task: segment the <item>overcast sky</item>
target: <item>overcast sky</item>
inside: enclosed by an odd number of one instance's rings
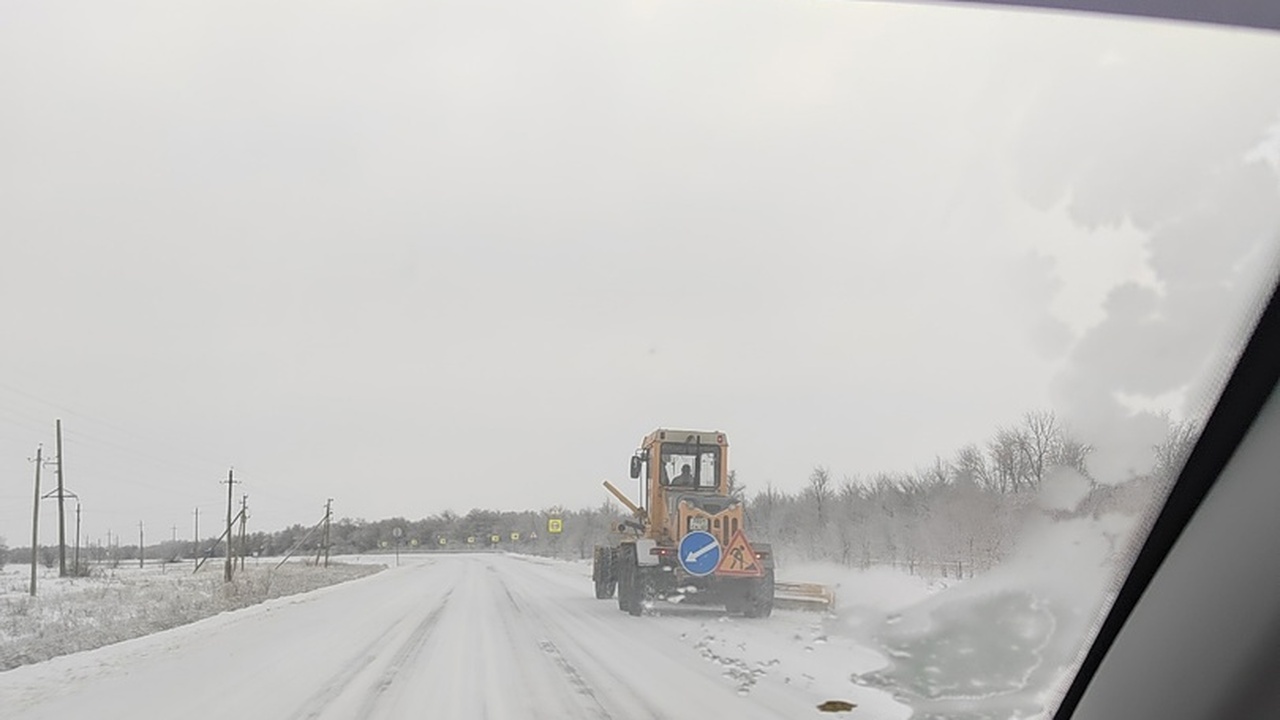
[[[370,518],[601,503],[600,480],[624,478],[627,457],[654,426],[712,428],[729,433],[734,467],[749,488],[798,489],[818,463],[843,476],[920,467],[1035,409],[1056,409],[1095,443],[1126,421],[1115,398],[1182,411],[1211,381],[1273,268],[1278,206],[1274,166],[1244,158],[1275,135],[1280,113],[1280,43],[1274,35],[984,10],[804,0],[439,0],[397,3],[5,3],[0,10],[0,476],[0,533],[12,546],[29,542],[32,457],[39,442],[52,452],[54,417],[64,419],[67,484],[84,498],[86,533],[190,534],[192,508],[217,516],[228,466],[237,468],[259,529],[316,521],[328,496],[339,515]]]

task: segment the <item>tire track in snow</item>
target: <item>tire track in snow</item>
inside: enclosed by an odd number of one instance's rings
[[[595,717],[609,718],[620,717],[634,717],[649,720],[667,720],[668,714],[634,689],[634,679],[615,669],[616,657],[605,657],[588,647],[587,643],[577,636],[575,629],[551,618],[547,608],[531,605],[525,616],[536,625],[540,635],[544,638],[538,644],[565,677],[574,691],[585,692],[600,714]],[[594,673],[603,673],[607,676],[608,698],[617,709],[625,708],[629,711],[617,716],[601,700],[585,677],[565,654],[552,638],[557,638],[575,654],[588,660]],[[626,695],[626,702],[618,703],[619,695]],[[535,578],[533,582],[546,582],[547,578]],[[536,593],[527,592],[528,597],[536,597]],[[559,612],[562,608],[555,606],[551,610]]]
[[[365,719],[370,716],[384,693],[391,687],[402,668],[413,664],[421,653],[431,633],[435,628],[452,595],[452,588],[444,596],[436,607],[420,622],[396,651],[390,661],[390,666],[385,670],[375,686],[366,696],[356,717]]]
[[[548,638],[536,638],[537,646],[567,683],[586,715],[597,720],[612,720],[612,716],[607,710],[578,670],[563,654],[553,641]],[[522,603],[512,591],[507,582],[499,575],[498,583],[516,618],[522,619],[527,616]],[[514,635],[510,618],[504,615],[504,621],[510,630],[508,635]],[[532,639],[529,628],[526,624],[521,630]],[[545,624],[539,623],[540,627],[545,631]]]
[[[577,694],[590,704],[589,710],[592,716],[601,720],[612,720],[612,716],[601,703],[594,692],[578,671],[563,655],[555,644],[549,640],[539,641],[539,646],[552,660],[557,665]]]
[[[394,623],[381,632],[375,639],[363,647],[350,662],[326,681],[320,691],[309,697],[292,716],[292,720],[315,720],[324,716],[347,690],[381,655],[385,648],[392,643],[391,636],[401,628],[401,623]],[[375,687],[375,692],[371,699],[376,702],[377,696],[387,688],[403,661],[423,644],[436,624],[452,593],[452,588],[442,596],[437,604],[419,623],[397,650],[393,657],[391,669]],[[370,697],[366,699],[364,710],[371,709]],[[368,713],[364,712],[357,717],[366,717]]]

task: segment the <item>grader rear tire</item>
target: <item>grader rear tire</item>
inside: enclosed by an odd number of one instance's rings
[[[767,568],[761,578],[755,580],[750,587],[744,613],[748,618],[764,618],[770,616],[773,608],[774,596],[774,572],[773,568]]]

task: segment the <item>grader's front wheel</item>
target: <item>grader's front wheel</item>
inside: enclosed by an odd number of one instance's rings
[[[615,570],[617,579],[618,607],[622,610],[634,616],[640,616],[643,611],[643,596],[644,590],[636,552],[636,545],[629,543],[625,543],[617,549]]]
[[[613,548],[606,546],[597,546],[594,551],[593,562],[593,580],[596,599],[608,599],[613,597],[617,584],[615,565],[615,552]]]

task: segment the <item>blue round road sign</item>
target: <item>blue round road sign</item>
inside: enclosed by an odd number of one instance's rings
[[[678,555],[681,566],[690,574],[696,576],[705,576],[711,574],[719,564],[721,557],[721,549],[719,543],[713,535],[703,531],[697,531],[686,534],[678,546]]]

